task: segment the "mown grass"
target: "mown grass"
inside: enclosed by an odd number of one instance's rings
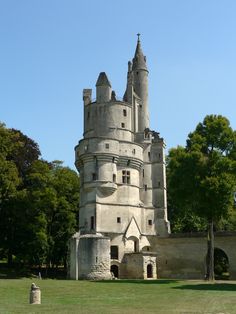
[[[175,313],[179,314],[202,313],[217,313],[232,314],[236,313],[236,282],[218,282],[211,284],[201,281],[150,280],[146,281],[138,280],[121,280],[105,282],[95,282],[63,280],[2,279],[0,282],[0,313],[76,313],[147,313],[170,314]],[[40,286],[42,297],[42,305],[29,305],[29,294],[30,286],[33,281]]]

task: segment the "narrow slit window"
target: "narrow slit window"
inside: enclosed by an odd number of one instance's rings
[[[125,109],[123,109],[123,116],[126,117],[127,115],[127,110]]]
[[[121,123],[121,127],[124,128],[125,128],[125,123]]]
[[[151,222],[153,221],[149,219],[148,221],[148,225],[150,226],[154,223]]]
[[[145,183],[144,188],[146,192],[147,190],[147,185]]]
[[[105,146],[106,149],[109,149],[109,143],[106,143]]]
[[[95,224],[94,225],[95,219],[94,221],[94,216],[91,216],[90,224],[91,230],[94,230]]]
[[[92,179],[93,181],[97,180],[97,174],[96,173],[92,173]]]
[[[117,217],[117,223],[121,223],[121,217]]]
[[[116,174],[113,174],[113,182],[116,183]]]
[[[148,152],[148,157],[149,161],[151,158],[151,154],[152,153]]]

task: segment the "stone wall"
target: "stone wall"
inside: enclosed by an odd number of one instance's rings
[[[150,241],[152,246],[157,253],[157,275],[159,278],[196,279],[203,279],[205,275],[206,271],[207,238],[205,234],[198,233],[200,234],[186,234],[172,235],[167,238],[161,238],[151,237]],[[229,261],[229,265],[230,279],[236,279],[236,233],[223,233],[219,234],[216,234],[214,247],[224,251],[228,257]]]

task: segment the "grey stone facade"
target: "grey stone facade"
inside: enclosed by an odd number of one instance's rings
[[[148,277],[156,277],[156,255],[152,253],[149,236],[166,237],[169,233],[169,223],[167,217],[166,185],[164,140],[160,137],[158,133],[150,130],[149,125],[148,92],[148,71],[145,57],[142,51],[139,38],[133,61],[128,63],[127,86],[122,102],[117,99],[105,72],[100,72],[96,85],[96,100],[92,102],[92,89],[84,89],[83,93],[84,109],[84,137],[75,148],[75,165],[80,173],[81,185],[81,191],[79,226],[79,233],[72,238],[71,267],[70,274],[71,278],[96,279],[96,273],[98,274],[97,279],[107,279],[107,268],[112,269],[116,276],[123,278],[146,278],[148,269]],[[135,275],[131,268],[136,268]]]

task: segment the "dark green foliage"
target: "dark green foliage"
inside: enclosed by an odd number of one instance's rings
[[[203,123],[199,123],[194,132],[189,134],[186,147],[178,147],[170,151],[168,158],[167,176],[168,180],[168,192],[170,200],[170,204],[173,208],[179,210],[173,210],[174,226],[174,231],[185,231],[189,223],[193,228],[193,219],[197,218],[201,219],[201,225],[197,224],[197,229],[202,230],[208,224],[209,239],[208,248],[208,263],[211,263],[211,271],[214,267],[213,260],[214,256],[213,247],[213,224],[220,226],[221,222],[229,220],[232,213],[234,200],[233,195],[236,189],[236,162],[235,158],[236,134],[231,128],[227,119],[221,116],[210,115],[205,117]]]
[[[177,220],[183,220],[183,229],[179,228],[181,232],[187,227],[184,221],[188,222],[192,225],[191,221],[197,217],[202,218],[206,221],[212,220],[220,226],[227,225],[227,231],[231,225],[234,229],[233,217],[234,213],[233,208],[233,193],[236,187],[236,161],[233,156],[232,152],[236,145],[236,134],[229,125],[229,121],[222,116],[210,115],[205,118],[203,123],[199,123],[194,132],[189,134],[186,147],[179,147],[170,150],[168,158],[167,174],[169,207],[173,208],[170,213],[175,227]],[[204,230],[207,225],[201,223],[193,229]]]
[[[69,168],[63,167],[62,163],[57,161],[50,163],[39,159],[40,155],[40,151],[37,144],[19,131],[12,129],[7,129],[4,124],[0,124],[0,235],[0,252],[2,257],[6,256],[10,265],[14,256],[14,262],[26,265],[40,265],[47,262],[50,265],[66,264],[67,248],[68,240],[76,230],[77,226],[79,203],[79,178],[77,174]]]

